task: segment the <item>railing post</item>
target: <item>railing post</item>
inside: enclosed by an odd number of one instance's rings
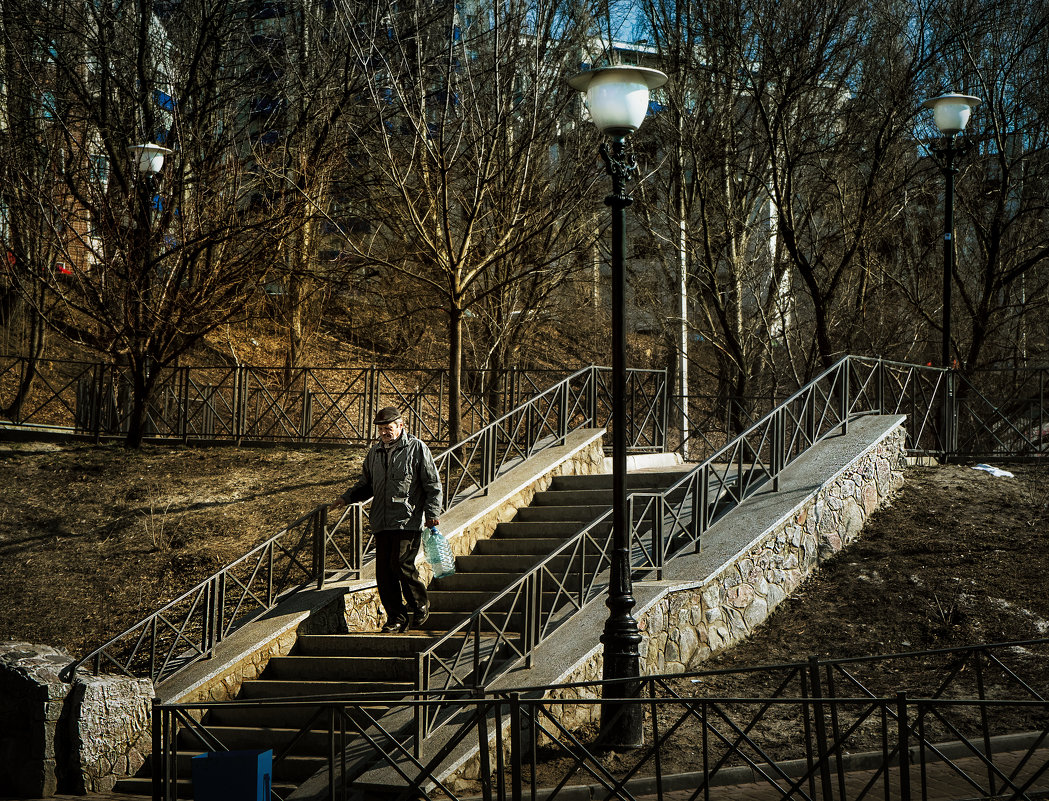
[[[1049,448],[1049,436],[1047,436],[1045,418],[1046,406],[1045,383],[1045,370],[1041,368],[1038,372],[1039,389],[1038,394],[1039,399],[1038,406],[1038,438],[1036,444],[1036,452],[1041,452]]]
[[[234,402],[232,426],[234,437],[238,445],[246,435],[247,425],[248,394],[247,387],[247,367],[239,366],[236,370],[234,376]]]
[[[303,368],[302,393],[302,414],[300,422],[300,437],[303,442],[309,442],[311,438],[310,433],[312,429],[312,394],[309,389],[309,382],[310,368]]]
[[[820,676],[820,666],[817,658],[813,655],[809,660],[809,669],[812,698],[813,721],[815,726],[815,732],[819,770],[823,801],[831,801],[833,797],[833,790],[830,761],[830,755],[827,750],[826,733],[826,725],[824,714]]]
[[[201,634],[200,648],[203,653],[209,653],[214,645],[215,616],[216,598],[216,577],[213,576],[209,581],[204,594],[205,600],[205,607],[203,611],[203,624]]]
[[[496,477],[496,455],[495,438],[496,432],[493,427],[487,427],[482,431],[480,447],[482,461],[481,474],[485,495],[490,485]],[[447,502],[451,504],[451,498]]]
[[[772,480],[772,488],[774,492],[778,492],[780,488],[780,474],[784,468],[785,456],[785,433],[784,410],[781,406],[774,414],[772,424],[771,458],[773,475]]]
[[[487,721],[487,705],[483,688],[478,687],[474,689],[473,695],[477,724],[479,753],[478,757],[480,762],[479,771],[482,778],[482,785],[484,801],[491,801],[491,760]],[[501,705],[498,699],[493,699],[495,725],[497,730],[501,727]]]
[[[327,798],[333,801],[336,797],[336,766],[337,754],[335,733],[336,713],[336,708],[333,703],[326,706],[328,727],[327,736],[327,754],[328,768],[327,772],[328,786],[328,791]]]
[[[165,801],[166,797],[165,787],[166,765],[163,744],[163,724],[162,720],[163,714],[160,708],[160,699],[155,696],[152,700],[151,718],[152,742],[151,764],[152,768],[151,775],[152,797],[153,801]]]
[[[354,567],[359,577],[363,567],[364,541],[364,508],[362,504],[357,504],[354,511],[353,528],[355,562]]]
[[[569,412],[570,406],[568,380],[560,382],[558,393],[558,402],[559,408],[558,415],[559,419],[558,432],[558,437],[562,445],[566,440],[569,428]]]
[[[590,369],[590,373],[588,381],[588,411],[591,427],[596,427],[598,420],[598,379],[599,373],[596,365],[592,365]]]
[[[510,751],[511,801],[521,801],[522,797],[522,735],[520,693],[510,693],[510,725],[509,729],[510,739],[509,747]]]
[[[841,402],[840,413],[840,417],[843,435],[848,433],[848,423],[850,407],[850,372],[849,365],[851,364],[847,361],[841,365],[840,372],[840,398]]]
[[[378,408],[378,403],[376,387],[377,380],[376,375],[376,368],[372,366],[365,369],[364,392],[364,418],[362,421],[362,430],[366,435],[371,429],[372,421]]]
[[[709,525],[710,508],[709,489],[709,464],[705,463],[699,470],[693,492],[693,507],[692,520],[694,531],[695,553],[701,552],[702,546],[702,537]]]
[[[879,357],[877,361],[877,393],[876,397],[877,403],[877,414],[886,414],[885,405],[885,369],[884,360]]]
[[[899,770],[899,795],[900,801],[910,801],[911,797],[910,776],[910,758],[908,708],[906,693],[901,692],[896,695],[897,707]]]
[[[94,370],[95,374],[93,382],[95,389],[91,403],[92,426],[95,442],[98,443],[101,438],[103,413],[102,415],[104,387],[104,365],[97,364]]]
[[[325,583],[326,563],[326,535],[327,505],[322,505],[314,514],[312,523],[313,531],[312,541],[313,545],[313,566],[314,576],[318,590],[323,589]]]
[[[542,617],[542,604],[541,577],[533,571],[526,580],[524,595],[526,603],[522,646],[526,651],[524,667],[529,670],[533,664],[533,652],[540,640],[540,632]]]
[[[652,530],[653,549],[655,556],[656,578],[662,581],[665,556],[664,506],[665,501],[661,493],[651,498],[653,511]],[[634,510],[633,511],[634,501],[633,496],[630,496],[630,510],[631,520],[633,520]]]
[[[956,381],[957,371],[952,368],[947,371],[947,392],[945,402],[946,421],[945,432],[945,446],[949,452],[945,455],[952,456],[957,455],[958,447],[957,435],[958,431],[958,402]]]
[[[177,367],[174,371],[174,382],[175,386],[174,395],[176,399],[176,419],[175,423],[177,435],[185,444],[188,440],[189,423],[188,419],[189,413],[188,407],[189,401],[187,367]]]

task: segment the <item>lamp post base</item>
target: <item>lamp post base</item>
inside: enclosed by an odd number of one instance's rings
[[[625,614],[613,614],[607,621],[600,641],[604,644],[603,663],[603,678],[606,682],[615,680],[614,684],[605,684],[602,691],[604,699],[601,704],[601,717],[598,745],[611,750],[630,750],[644,745],[644,707],[640,701],[641,690],[639,645],[642,638],[635,620],[629,612],[635,600],[629,596],[616,598],[617,604],[627,603]]]

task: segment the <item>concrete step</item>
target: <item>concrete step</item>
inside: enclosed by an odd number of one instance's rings
[[[492,599],[493,593],[488,592],[458,591],[459,592],[433,593],[429,595],[431,614],[431,619],[436,613],[455,612],[461,612],[464,616],[482,607]],[[508,609],[517,601],[513,594],[496,603],[492,608],[500,611]],[[555,598],[556,592],[543,592],[543,609],[549,609]],[[430,619],[426,625],[431,625]]]
[[[687,470],[668,470],[660,471],[628,472],[627,477],[627,485],[628,491],[635,491],[653,488],[663,488],[671,486],[683,477]],[[549,489],[557,491],[570,490],[612,489],[614,476],[610,473],[588,475],[557,476],[552,479]]]
[[[428,648],[435,638],[431,635],[415,632],[408,634],[392,635],[372,632],[341,634],[299,635],[292,655],[301,656],[345,656],[368,657],[410,657]]]
[[[426,626],[432,626],[434,630],[448,631],[469,618],[475,609],[468,612],[452,611],[432,612]],[[523,628],[523,614],[519,613],[513,615],[509,621],[505,621],[505,615],[493,611],[492,616],[497,624],[510,630],[520,632]]]
[[[329,716],[323,712],[317,716],[317,708],[308,706],[280,707],[255,706],[231,707],[216,707],[208,714],[207,725],[241,728],[301,728],[309,724],[312,729],[327,731],[329,724]],[[369,716],[376,718],[380,717],[391,708],[392,704],[365,705],[362,711],[348,709],[349,716],[365,724]]]
[[[503,571],[481,572],[468,572],[465,565],[461,567],[457,564],[457,572],[450,576],[435,580],[430,586],[430,592],[443,591],[476,590],[487,590],[495,592],[503,589],[512,581],[512,577]]]
[[[545,555],[498,555],[488,554],[472,555],[456,557],[456,573],[503,573],[511,580],[534,567]],[[561,556],[553,559],[553,569],[563,569],[569,566],[569,557]]]
[[[121,795],[151,797],[153,793],[153,779],[148,776],[136,776],[129,779],[122,779],[113,786],[112,794]],[[178,769],[178,778],[175,784],[175,798],[193,798],[192,767]],[[275,776],[269,789],[279,798],[286,798],[304,781],[314,774],[308,774],[304,777],[284,782],[278,781]],[[315,765],[317,760],[312,760]]]
[[[612,505],[613,498],[611,488],[607,489],[552,490],[535,493],[532,502],[532,506],[559,506],[563,507],[580,506],[596,506],[606,509]]]
[[[544,507],[584,506],[589,507],[599,506],[604,510],[610,508],[613,502],[613,490],[609,489],[558,490],[548,490],[534,495],[533,506]],[[634,487],[628,490],[632,493],[640,492],[665,493],[668,488],[659,486]],[[678,499],[684,495],[686,490],[682,488],[668,494],[670,500]]]
[[[502,538],[555,537],[565,539],[577,533],[588,521],[522,521],[514,520],[498,524],[492,538],[493,540]],[[608,531],[611,527],[611,521],[598,525],[595,530]]]
[[[542,505],[523,507],[518,510],[513,522],[577,521],[584,523],[593,521],[609,510],[611,506],[611,501],[605,504],[589,505],[583,505],[571,504],[558,506],[552,505]]]
[[[239,696],[239,700],[265,698],[270,699],[283,698],[292,699],[309,697],[338,698],[397,692],[406,693],[412,690],[414,685],[410,682],[355,680],[314,681],[298,680],[256,680],[244,681]],[[395,636],[408,637],[407,633]]]
[[[276,656],[272,658],[261,676],[262,680],[295,681],[365,681],[412,682],[416,675],[416,662],[411,657],[373,656],[294,656]]]
[[[208,731],[228,750],[256,750],[273,749],[275,753],[284,749],[299,733],[299,729],[285,728],[268,728],[209,726]],[[298,756],[313,757],[326,755],[329,747],[327,731],[310,731],[299,736],[291,747],[289,756]],[[178,736],[180,746],[189,749],[200,749],[200,742],[187,730],[183,729]]]
[[[473,551],[473,555],[546,555],[565,542],[564,538],[549,536],[551,537],[497,537],[486,540],[480,540],[476,545]]]

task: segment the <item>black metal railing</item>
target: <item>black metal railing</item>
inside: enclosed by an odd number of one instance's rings
[[[288,593],[314,586],[321,590],[328,581],[359,578],[372,544],[365,534],[363,504],[354,504],[330,527],[327,506],[318,506],[257,547],[82,658],[67,669],[70,677],[81,665],[97,673],[105,669],[151,679],[158,684],[211,653],[230,632],[264,614]],[[611,402],[604,368],[592,367],[577,371],[435,458],[448,506],[485,492],[496,477],[535,453],[560,443],[574,430],[600,427],[608,421]],[[660,420],[664,374],[658,371],[633,371],[629,385],[639,393],[633,404],[640,420]],[[662,450],[661,427],[654,425],[633,426],[629,440],[632,451]]]
[[[238,628],[261,617],[290,594],[309,588],[322,589],[329,581],[359,578],[364,559],[365,535],[363,505],[350,505],[334,525],[329,526],[326,506],[315,509],[159,609],[68,666],[62,676],[69,681],[79,668],[95,674],[110,672],[151,679],[156,685],[167,680],[183,669],[211,655],[216,647]]]
[[[436,445],[449,445],[447,370],[394,370],[379,368],[299,368],[291,371],[243,365],[227,367],[177,367],[159,369],[146,409],[146,438],[195,442],[363,443],[370,440],[374,413],[384,405],[394,405],[406,411],[412,433]],[[28,394],[8,423],[19,428],[103,439],[121,437],[127,433],[131,406],[131,381],[128,368],[113,364],[49,359],[39,365]],[[495,379],[482,371],[467,371],[465,385],[487,388],[482,394],[463,393],[462,425],[467,432],[477,431],[494,419],[565,376],[567,371],[526,371],[510,368]],[[0,409],[20,388],[29,365],[28,358],[4,356],[0,358]]]
[[[960,377],[956,395],[957,441],[953,456],[981,459],[1035,458],[1049,456],[1049,367],[1036,368],[984,370],[967,377]]]
[[[329,799],[342,798],[380,775],[389,798],[415,798],[421,790],[432,798],[551,799],[578,797],[581,785],[590,799],[630,799],[660,795],[666,783],[696,799],[716,797],[728,785],[750,785],[748,797],[825,800],[903,799],[999,797],[1034,800],[1049,790],[1049,704],[1029,668],[1049,658],[1049,640],[1040,640],[848,659],[818,660],[751,668],[641,677],[637,700],[645,708],[645,743],[637,749],[612,754],[577,723],[595,717],[602,701],[620,700],[616,682],[599,681],[462,694],[422,694],[406,700],[379,693],[349,698],[155,705],[153,718],[154,799],[173,799],[179,774],[179,755],[228,749],[224,732],[209,725],[207,712],[222,707],[306,708],[309,721],[285,731],[274,747],[274,777],[306,748],[309,737],[327,769]],[[427,716],[423,710],[439,705],[456,709],[447,737],[436,738],[420,753],[412,748],[409,721]],[[478,785],[457,791],[445,764],[460,764],[463,750],[475,750]],[[906,689],[897,684],[899,675],[909,677]]]
[[[960,371],[851,356],[854,373],[862,369],[870,372],[861,390],[883,399],[874,405],[889,411],[908,414],[908,450],[910,454],[952,459],[1018,459],[1049,456],[1049,368],[1043,367],[979,370],[966,377]],[[733,435],[733,421],[745,421],[748,426],[770,412],[777,402],[768,397],[718,399],[710,395],[670,396],[668,442],[692,461],[701,461],[723,447]],[[681,406],[689,407],[689,430],[680,431]]]

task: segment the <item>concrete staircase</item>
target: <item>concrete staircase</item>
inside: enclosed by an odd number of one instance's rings
[[[243,683],[237,700],[338,697],[385,692],[407,695],[413,688],[418,669],[416,655],[473,612],[589,522],[605,513],[612,504],[612,475],[556,476],[547,490],[536,493],[530,505],[520,509],[511,521],[499,524],[491,538],[479,541],[471,554],[456,558],[456,574],[434,581],[428,590],[431,612],[425,631],[412,631],[400,634],[363,633],[336,635],[299,635],[291,655],[273,657],[259,679]],[[204,722],[228,749],[283,749],[312,713],[306,708],[260,706],[252,708],[215,708]],[[284,796],[326,764],[328,720],[314,720],[311,734],[298,740],[290,756],[274,767],[273,790]],[[628,491],[662,491],[682,477],[684,467],[638,470],[628,475]],[[183,731],[180,738],[179,797],[191,797],[190,759],[203,748],[193,735]],[[116,792],[143,794],[152,792],[148,774],[118,783]],[[377,718],[386,710],[379,705],[368,711]],[[553,603],[553,593],[544,602]]]

